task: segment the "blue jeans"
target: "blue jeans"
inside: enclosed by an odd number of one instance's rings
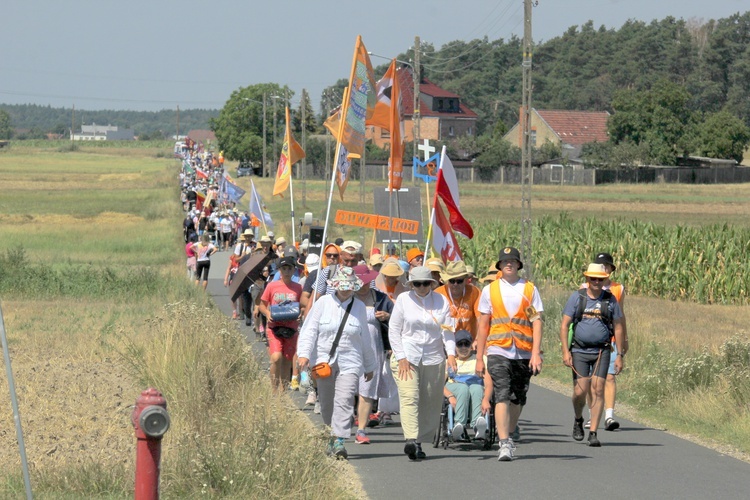
[[[454,423],[460,423],[464,425],[468,423],[472,427],[474,426],[478,417],[482,416],[481,406],[484,393],[484,387],[479,384],[473,384],[469,385],[462,383],[448,382],[446,385],[447,389],[456,397],[456,407],[454,411]]]

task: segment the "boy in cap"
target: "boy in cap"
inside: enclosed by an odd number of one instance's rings
[[[478,326],[476,374],[482,377],[485,367],[482,356],[487,355],[487,369],[492,380],[493,390],[485,394],[482,405],[484,411],[489,410],[492,391],[495,396],[495,416],[500,447],[498,461],[512,461],[516,448],[510,432],[516,428],[522,409],[526,403],[531,374],[539,374],[542,368],[541,350],[543,305],[537,289],[532,282],[520,277],[519,272],[523,267],[519,251],[512,247],[504,247],[495,265],[501,276],[482,290],[478,308],[480,315]]]
[[[624,345],[623,326],[623,316],[617,300],[612,293],[603,289],[604,282],[610,277],[603,264],[591,263],[583,274],[586,278],[587,287],[578,290],[571,295],[564,307],[560,333],[563,363],[572,369],[574,382],[573,403],[575,418],[572,436],[577,441],[582,441],[584,436],[582,411],[586,403],[587,394],[591,393],[591,421],[588,442],[588,446],[600,447],[597,431],[603,405],[605,383],[611,355],[611,339],[613,332],[618,345]],[[625,355],[621,352],[615,356],[615,374],[622,370]],[[571,324],[573,336],[569,336]]]

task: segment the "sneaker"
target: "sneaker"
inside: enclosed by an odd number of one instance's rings
[[[585,422],[584,427],[586,429],[590,429],[591,421],[590,419]]]
[[[416,443],[417,450],[416,454],[416,458],[420,460],[424,459],[428,458],[427,457],[426,453],[422,450],[421,443]]]
[[[501,442],[498,457],[498,461],[511,461],[513,458],[513,453],[511,445],[508,441],[504,441],[506,442]]]
[[[369,419],[367,423],[367,427],[372,428],[379,426],[380,420],[378,416],[378,415],[373,413],[374,414],[370,414]]]
[[[516,441],[520,441],[521,434],[520,433],[520,429],[518,425],[516,425],[513,431],[510,435],[510,437],[514,442]]]
[[[577,441],[581,441],[584,439],[583,422],[583,418],[575,419],[573,429],[572,435],[573,439]]]
[[[453,429],[452,430],[451,434],[454,440],[459,440],[463,439],[464,429],[463,425],[460,423],[456,423]]]
[[[314,410],[312,411],[316,414],[320,414],[321,412],[320,402],[316,401],[314,405]]]
[[[369,438],[363,430],[357,430],[355,438],[355,443],[358,444],[370,444],[370,442]]]
[[[619,422],[618,422],[613,418],[607,418],[605,421],[605,430],[609,431],[613,431],[619,428],[620,426]]]
[[[316,404],[317,400],[316,393],[312,391],[308,393],[307,399],[305,403],[306,406],[313,406]]]
[[[348,452],[344,446],[344,442],[343,438],[337,438],[334,442],[332,448],[333,453],[337,459],[348,459]]]
[[[328,443],[326,447],[325,454],[328,456],[332,456],[333,454],[333,446],[334,440],[335,439],[331,438]]]
[[[509,438],[508,440],[508,444],[510,448],[512,457],[515,458],[515,452],[517,448],[516,444],[512,438]]]
[[[379,412],[379,422],[381,426],[386,426],[393,425],[393,421],[390,413],[383,412]]]
[[[300,384],[297,378],[296,377],[292,377],[290,384],[290,386],[291,390],[296,391],[298,391],[300,387]]]
[[[404,452],[408,457],[409,459],[413,461],[417,459],[417,445],[415,440],[411,439],[407,440],[404,448]]]
[[[474,428],[475,434],[475,438],[480,439],[485,439],[487,431],[487,423],[484,417],[480,416],[476,420]]]
[[[589,432],[588,442],[588,446],[593,447],[601,447],[601,444],[597,436],[597,432]]]

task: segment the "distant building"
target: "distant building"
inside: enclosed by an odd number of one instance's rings
[[[91,125],[81,125],[81,133],[72,133],[71,140],[88,141],[121,140],[135,140],[135,137],[133,129],[120,129],[116,126],[107,125],[107,126],[93,124]]]
[[[607,127],[607,121],[610,115],[607,111],[599,112],[559,110],[537,110],[532,107],[531,114],[531,147],[539,147],[548,141],[559,146],[564,156],[570,159],[580,158],[582,145],[593,142],[607,142],[609,138]],[[503,138],[517,147],[522,147],[522,129],[518,121]]]
[[[454,138],[476,135],[477,114],[461,102],[460,96],[441,88],[427,79],[422,77],[419,86],[420,140],[427,139],[434,141],[447,141]],[[402,105],[404,132],[403,142],[409,142],[414,140],[414,82],[411,68],[404,66],[398,70],[397,74],[399,78]],[[388,149],[390,145],[390,134],[388,130],[373,126],[368,126],[366,130],[366,139],[371,141],[379,147]]]
[[[202,143],[206,147],[217,142],[216,134],[211,130],[195,129],[188,132],[187,136],[197,144]]]

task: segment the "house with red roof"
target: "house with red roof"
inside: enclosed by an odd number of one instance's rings
[[[214,132],[210,130],[197,129],[193,129],[188,132],[187,136],[196,143],[203,143],[206,147],[210,144],[216,144],[217,140]]]
[[[419,85],[420,140],[424,139],[445,141],[463,136],[476,134],[477,114],[462,103],[460,96],[441,88],[426,78],[421,78]],[[404,142],[414,141],[414,83],[412,69],[407,66],[402,66],[397,73],[400,85],[404,127]],[[366,132],[366,139],[371,140],[378,146],[386,149],[390,147],[390,131],[374,126],[368,126]]]
[[[610,115],[607,111],[601,111],[539,110],[532,108],[531,113],[531,147],[541,147],[547,140],[561,147],[563,155],[571,159],[578,158],[583,145],[592,142],[607,142],[609,138],[607,127],[607,121]],[[519,121],[503,138],[516,146],[522,147],[522,128]]]

